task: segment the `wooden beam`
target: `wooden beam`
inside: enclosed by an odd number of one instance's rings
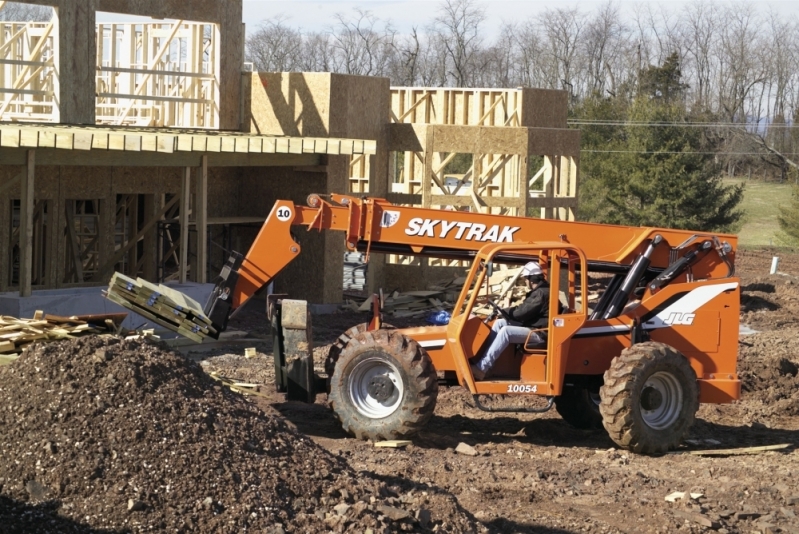
[[[180,249],[179,282],[184,284],[187,280],[188,264],[188,251],[190,198],[191,192],[190,188],[191,182],[191,167],[185,167],[183,177],[181,191],[181,200],[179,217],[180,227]]]
[[[35,157],[35,150],[27,150],[26,172],[22,175],[21,200],[20,237],[20,262],[19,271],[20,297],[30,297],[32,293],[32,275],[34,195]]]
[[[201,159],[201,164],[200,171],[197,177],[195,203],[197,243],[197,272],[194,280],[204,284],[207,280],[207,225],[208,221],[207,212],[208,168],[208,155],[203,155]]]

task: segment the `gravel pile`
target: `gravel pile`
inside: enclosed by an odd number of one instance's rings
[[[265,413],[238,394],[218,385],[195,364],[151,341],[91,337],[37,346],[21,356],[17,362],[0,370],[0,445],[5,461],[0,464],[0,515],[4,532],[279,532],[477,532],[474,520],[447,492],[398,477],[380,478],[368,472],[356,473],[344,457],[332,454],[289,427],[277,413]]]

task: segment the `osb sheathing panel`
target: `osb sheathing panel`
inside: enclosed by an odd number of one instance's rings
[[[208,217],[217,217],[256,216],[260,213],[249,214],[241,211],[242,200],[250,198],[251,192],[241,187],[242,168],[218,168],[210,167],[208,171]],[[198,175],[199,169],[193,171],[193,185]]]
[[[568,95],[567,91],[545,89],[523,88],[521,126],[539,128],[567,128],[567,117]]]
[[[429,134],[433,136],[433,150],[437,152],[451,152],[481,154],[525,154],[528,143],[527,139],[528,129],[524,128],[494,127],[462,126],[439,125],[430,127]]]
[[[390,99],[390,82],[388,78],[335,74],[331,76],[330,92],[330,136],[335,137],[343,137],[361,139],[377,139],[381,135],[386,135],[386,130],[389,123]]]
[[[478,153],[480,129],[480,127],[468,126],[436,125],[438,126],[429,126],[428,135],[428,142],[432,143],[431,150],[438,152]]]
[[[267,135],[276,135],[322,137],[329,137],[330,73],[253,73],[251,102],[252,131]]]
[[[580,130],[563,129],[535,128],[530,130],[529,145],[529,155],[562,155],[566,156],[579,157],[580,145]]]
[[[426,144],[428,127],[427,125],[409,124],[402,123],[400,124],[390,124],[389,129],[389,137],[388,146],[390,151],[395,151],[404,152],[408,151],[415,152],[423,152]]]

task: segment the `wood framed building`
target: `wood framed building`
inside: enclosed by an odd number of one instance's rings
[[[213,244],[223,225],[263,220],[277,198],[303,203],[308,194],[331,192],[373,195],[404,204],[567,219],[575,218],[579,156],[579,132],[566,128],[566,97],[564,92],[523,89],[391,88],[388,79],[324,73],[250,73],[244,68],[241,0],[85,0],[30,0],[26,3],[55,6],[56,17],[48,23],[0,23],[0,260],[0,292],[17,291],[25,297],[34,290],[106,285],[113,270],[155,281],[159,273],[159,258],[172,258],[177,280],[210,281],[228,253]],[[344,237],[333,233],[297,232],[305,251],[278,279],[280,290],[316,303],[341,302]],[[412,258],[373,258],[369,270],[370,286],[379,288],[387,277],[418,284],[419,271],[445,265]],[[95,24],[98,10],[168,19],[144,23]],[[256,232],[244,226],[231,247],[245,251]],[[170,232],[158,232],[170,220]]]

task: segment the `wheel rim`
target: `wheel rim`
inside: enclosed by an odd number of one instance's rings
[[[679,418],[683,402],[683,390],[678,380],[673,374],[661,371],[654,374],[647,379],[642,390],[640,400],[641,412],[644,422],[653,429],[660,430],[667,428]]]
[[[399,369],[394,363],[379,356],[370,356],[357,363],[350,376],[349,389],[350,400],[358,412],[370,418],[377,419],[388,417],[398,409],[404,394],[404,388]]]

